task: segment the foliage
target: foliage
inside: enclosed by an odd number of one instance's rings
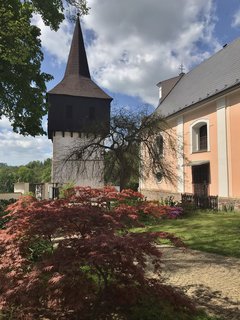
[[[24,135],[30,135],[34,136],[45,133],[42,127],[41,119],[47,112],[47,105],[45,97],[46,87],[45,83],[53,78],[52,76],[41,71],[41,63],[43,59],[43,54],[41,50],[40,29],[36,26],[32,25],[31,20],[34,13],[39,13],[42,17],[45,24],[57,31],[60,23],[64,19],[63,8],[63,0],[48,1],[44,0],[1,0],[0,3],[0,98],[0,117],[5,116],[10,120],[14,131]],[[87,5],[85,0],[67,0],[68,4],[77,6],[82,13],[86,14],[88,10]]]
[[[8,211],[6,211],[6,210],[8,206],[16,201],[15,199],[11,199],[7,200],[0,200],[0,229],[1,229],[5,228],[5,224],[10,220],[9,216],[6,215],[8,215]]]
[[[145,272],[147,264],[151,263],[156,276],[160,276],[161,251],[154,245],[158,238],[168,239],[177,246],[183,246],[182,242],[174,236],[165,232],[145,233],[128,233],[129,225],[138,226],[139,207],[144,202],[141,194],[128,190],[119,193],[111,188],[100,189],[76,188],[66,194],[66,198],[53,201],[38,201],[31,197],[23,198],[8,208],[12,211],[9,216],[14,218],[7,225],[7,229],[1,231],[0,251],[1,255],[0,270],[0,303],[6,315],[9,310],[20,319],[38,319],[42,317],[50,319],[114,319],[129,319],[129,314],[147,297],[159,303],[166,300],[180,313],[194,311],[194,306],[186,297],[175,292],[171,287],[163,285],[160,280],[148,278]]]
[[[59,195],[60,198],[66,198],[69,194],[70,191],[71,193],[74,187],[74,183],[72,182],[68,182],[70,183],[65,184],[60,188]]]
[[[23,134],[35,135],[44,133],[41,122],[42,117],[47,113],[47,106],[43,94],[46,90],[45,82],[53,78],[40,70],[41,63],[43,59],[43,55],[41,51],[40,34],[40,29],[35,26],[31,25],[32,11],[31,5],[27,2],[22,3],[18,0],[2,0],[0,12],[0,37],[1,41],[0,54],[0,73],[1,77],[0,88],[0,96],[1,116],[6,116],[11,122],[14,131]]]
[[[51,159],[48,158],[42,162],[40,161],[33,161],[29,163],[25,166],[31,173],[30,177],[31,178],[26,180],[24,176],[20,176],[19,171],[18,174],[18,179],[20,182],[39,183],[46,182],[50,182],[51,180],[51,163],[52,163]],[[21,166],[19,169],[20,170]]]
[[[120,186],[120,166],[118,162],[116,162],[115,152],[110,150],[107,150],[104,154],[104,180],[106,185]],[[130,189],[137,191],[139,186],[139,165],[138,161],[134,161],[132,164],[133,167],[130,173],[128,181],[126,184],[125,188]]]
[[[222,255],[240,258],[240,240],[239,236],[240,224],[240,212],[220,212],[199,210],[195,210],[190,214],[185,214],[185,207],[184,209],[184,214],[180,220],[171,220],[167,219],[161,220],[161,224],[157,221],[149,222],[145,228],[137,229],[140,231],[158,232],[159,230],[173,233],[181,238],[192,249],[215,253]]]
[[[179,202],[174,200],[174,196],[169,196],[165,198],[161,198],[161,202],[160,200],[161,205],[167,205],[172,207],[176,206],[175,207],[179,204]]]
[[[181,207],[165,205],[163,205],[158,202],[145,202],[145,206],[143,210],[144,213],[153,215],[154,217],[159,218],[163,218],[174,219],[181,218],[183,214],[183,208]]]
[[[0,168],[0,191],[1,193],[12,192],[14,191],[14,182],[16,182],[16,167],[2,166]]]
[[[231,203],[224,203],[222,206],[222,210],[226,212],[230,212],[234,211],[234,207],[235,208],[234,202],[229,202]]]
[[[14,191],[14,183],[17,182],[39,183],[46,182],[51,182],[51,159],[48,159],[42,162],[40,161],[33,161],[24,166],[7,166],[9,165],[0,166],[0,193],[9,193]]]

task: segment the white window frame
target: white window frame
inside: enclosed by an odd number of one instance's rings
[[[210,151],[210,136],[209,123],[209,119],[200,119],[193,122],[190,127],[190,138],[191,154],[197,152],[201,152]],[[199,135],[199,130],[203,125],[207,125],[207,149],[205,150],[201,150],[199,149],[200,145],[199,140],[200,142]]]

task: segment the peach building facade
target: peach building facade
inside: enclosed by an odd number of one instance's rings
[[[159,179],[153,174],[140,181],[140,191],[150,198],[158,199],[165,195],[174,194],[176,198],[182,193],[189,193],[201,196],[217,195],[223,199],[240,201],[240,39],[237,39],[214,55],[186,74],[181,74],[177,77],[166,80],[159,83],[159,105],[155,112],[159,113],[166,117],[169,127],[176,136],[177,153],[174,159],[168,153],[164,155],[170,163],[175,163],[176,183],[169,183],[164,179]]]

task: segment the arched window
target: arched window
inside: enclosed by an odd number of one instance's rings
[[[199,150],[207,150],[207,125],[205,124],[203,125],[199,128]]]
[[[199,152],[210,151],[209,140],[209,121],[207,120],[200,120],[192,124],[191,129],[191,140],[192,152]]]
[[[155,147],[156,145],[156,151],[157,155],[162,156],[163,156],[163,152],[164,144],[163,137],[161,134],[156,137],[156,142]]]
[[[158,160],[162,158],[164,153],[164,140],[162,135],[160,134],[159,133],[157,137],[156,135],[154,146],[154,157],[155,157],[154,161],[158,162]],[[154,173],[157,184],[161,182],[163,178],[163,174],[159,171],[155,172]]]

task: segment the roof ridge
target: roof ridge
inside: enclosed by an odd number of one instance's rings
[[[240,47],[240,38],[238,38],[208,58],[203,61],[183,76],[175,85],[165,98],[158,105],[157,110],[165,116],[168,116],[206,99],[222,92],[228,89],[233,88],[240,83],[240,61],[239,57]]]
[[[233,46],[234,43],[235,45],[235,42],[240,41],[240,38],[238,38],[234,40],[229,44],[225,45],[219,50],[209,56],[209,57],[202,61],[188,72],[185,74],[187,75],[191,73],[200,67],[201,67],[201,65],[206,63],[210,60],[216,58],[216,56],[217,56],[224,51],[228,50],[229,48]]]

